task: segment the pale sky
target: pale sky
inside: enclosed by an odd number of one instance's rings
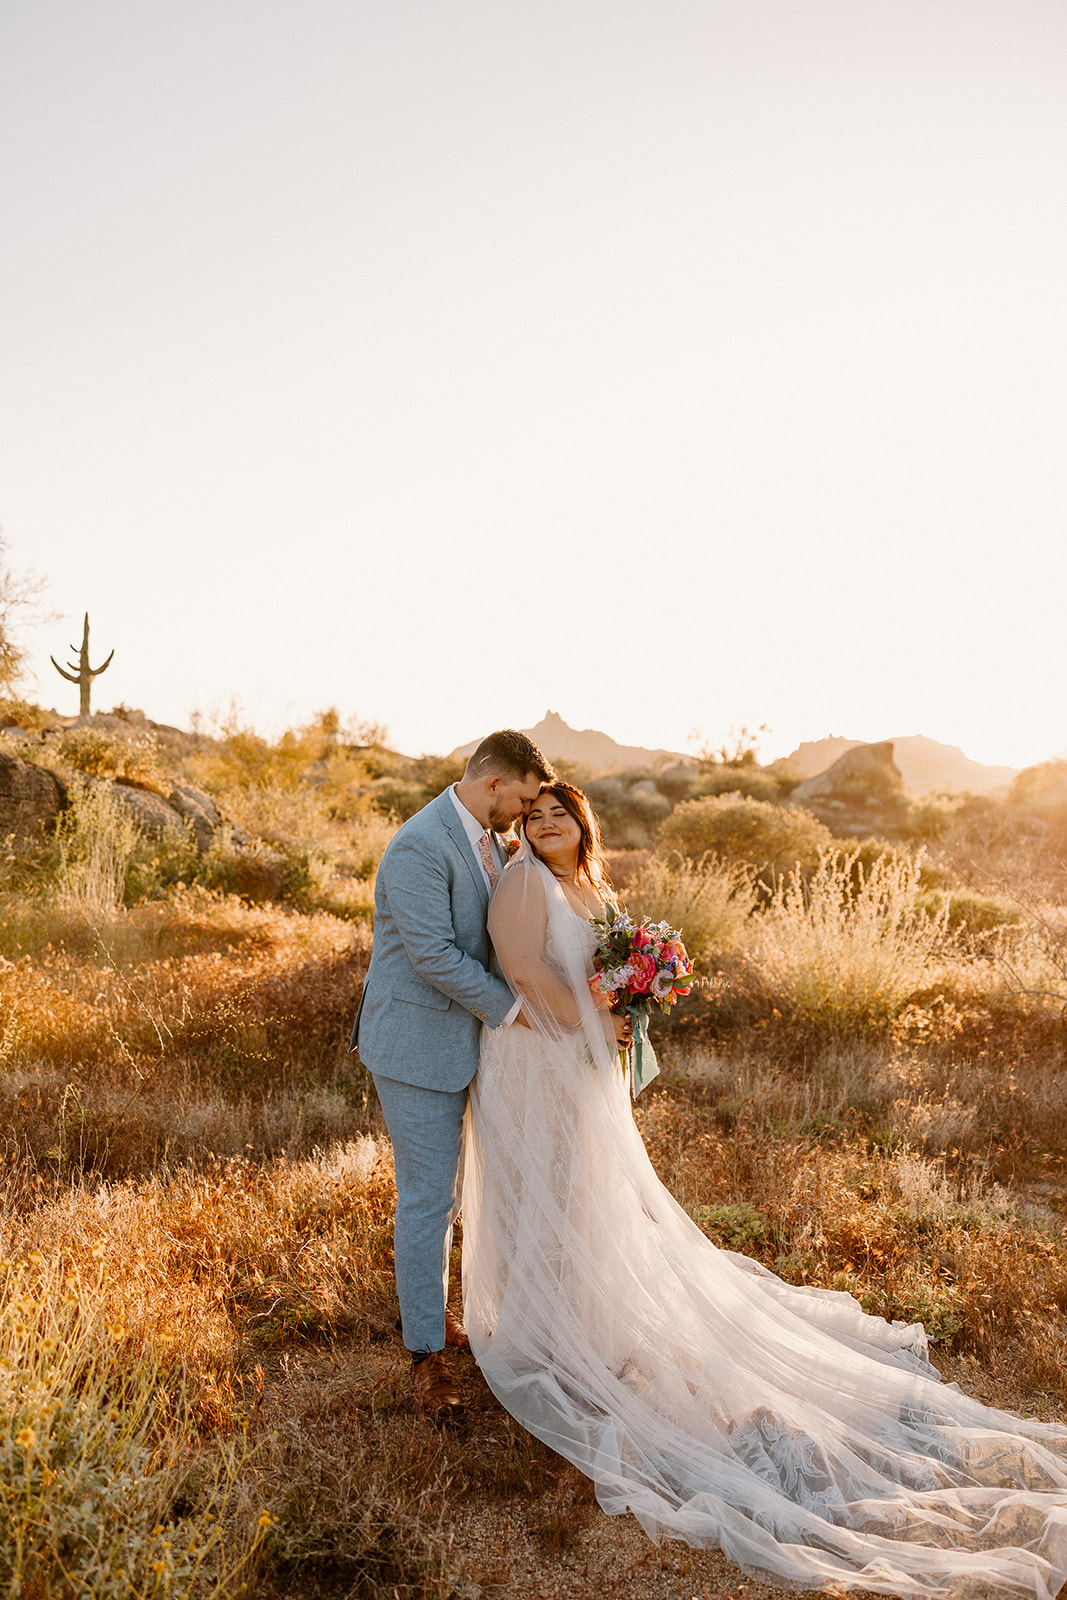
[[[393,745],[410,753],[448,750],[499,725],[531,726],[548,709],[628,743],[686,750],[693,727],[717,743],[732,725],[769,723],[768,757],[830,732],[871,739],[922,732],[988,762],[1028,765],[1067,745],[1063,671],[1067,562],[1067,7],[1059,0],[619,0],[6,0],[0,12],[0,523],[13,564],[38,570],[60,619],[32,635],[37,696],[73,714],[78,692],[53,672],[90,610],[95,658],[116,657],[93,691],[99,710],[121,701],[178,724],[236,703],[265,732],[327,707],[387,725]]]

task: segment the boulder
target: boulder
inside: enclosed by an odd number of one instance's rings
[[[132,817],[148,838],[159,840],[169,831],[181,833],[185,826],[183,816],[157,794],[116,780],[112,785],[114,796]]]
[[[62,780],[49,770],[26,762],[17,757],[0,752],[0,833],[32,833],[42,826],[51,827],[67,804],[67,789]]]
[[[797,785],[790,794],[790,804],[805,808],[837,832],[847,834],[865,834],[877,829],[892,830],[902,825],[907,813],[908,801],[901,774],[895,763],[892,741],[852,747],[823,772]]]
[[[210,849],[216,828],[222,824],[222,818],[210,795],[193,785],[185,782],[175,782],[168,797],[169,805],[192,826],[199,853],[203,855]]]

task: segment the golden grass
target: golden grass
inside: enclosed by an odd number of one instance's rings
[[[537,1593],[564,1559],[610,1540],[584,1481],[501,1413],[466,1356],[458,1362],[473,1422],[467,1433],[439,1434],[411,1415],[391,1274],[391,1155],[365,1074],[346,1049],[371,944],[365,922],[214,890],[174,885],[127,909],[57,894],[53,856],[12,851],[0,908],[0,1252],[13,1264],[0,1291],[0,1466],[15,1489],[4,1507],[8,1588],[35,1600],[79,1594],[317,1595],[446,1600],[505,1584],[509,1593]],[[753,916],[741,877],[636,857],[624,897],[631,909],[690,924],[720,967],[656,1033],[663,1073],[637,1106],[637,1119],[661,1176],[715,1241],[753,1254],[790,1280],[849,1290],[874,1312],[926,1323],[942,1370],[989,1401],[1044,1415],[1067,1415],[1067,1117],[1061,911],[1050,880],[1027,878],[1019,922],[943,937],[903,853],[868,871],[868,899],[834,867]],[[236,741],[215,777],[278,842],[267,866],[277,877],[328,835],[336,870],[305,902],[365,904],[391,824],[344,802],[349,760],[328,730],[311,730],[297,749]],[[681,1564],[644,1547],[620,1566],[619,1594],[663,1579],[657,1594],[724,1592],[719,1558],[686,1552]],[[607,1594],[589,1563],[573,1566],[573,1595]],[[485,1545],[452,1538],[453,1521],[491,1530]],[[300,777],[312,746],[324,764],[313,793]]]

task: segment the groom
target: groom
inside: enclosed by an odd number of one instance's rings
[[[440,1420],[458,1414],[463,1402],[443,1356],[445,1344],[465,1347],[466,1337],[446,1308],[452,1224],[457,1208],[458,1173],[467,1088],[478,1066],[480,1024],[521,1023],[520,1004],[503,978],[490,971],[490,946],[486,923],[490,892],[505,864],[497,834],[527,813],[541,786],[555,775],[540,750],[522,733],[504,729],[483,740],[468,761],[463,777],[403,825],[388,845],[377,874],[372,958],[351,1040],[375,1082],[394,1152],[397,1192],[394,1238],[395,1269],[404,1341],[413,1358],[413,1390],[417,1406]]]

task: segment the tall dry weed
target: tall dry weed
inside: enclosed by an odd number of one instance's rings
[[[779,883],[759,923],[754,949],[764,980],[777,992],[785,1009],[814,1028],[831,1035],[885,1027],[923,983],[929,963],[946,938],[948,908],[930,914],[918,905],[921,870],[919,861],[901,856],[875,858],[856,884],[855,857],[835,849],[822,852],[816,870],[806,882],[798,873]]]
[[[72,903],[96,914],[112,913],[123,901],[130,864],[141,842],[141,831],[107,786],[82,780],[70,786],[68,807],[61,817],[58,828],[60,862],[58,883],[61,895]]]
[[[657,853],[627,882],[624,898],[632,913],[666,921],[681,930],[685,946],[699,971],[713,959],[733,952],[741,946],[758,899],[753,871],[740,864],[724,862],[709,853],[695,862],[676,855],[668,857]]]

